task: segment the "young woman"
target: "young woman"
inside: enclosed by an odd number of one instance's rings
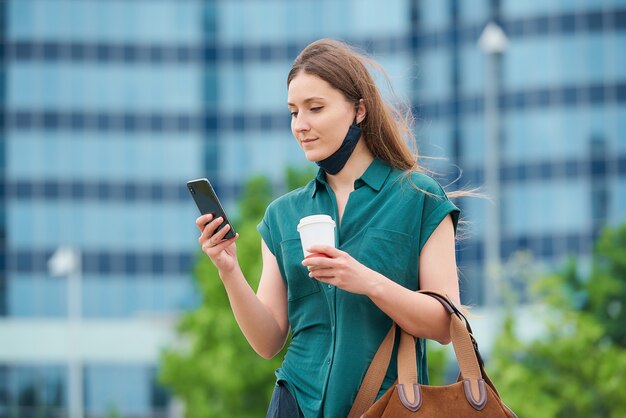
[[[407,122],[398,110],[385,102],[366,66],[374,63],[339,41],[321,40],[308,45],[296,59],[288,76],[288,106],[292,116],[291,130],[307,159],[320,165],[318,176],[307,185],[272,201],[258,229],[262,237],[263,269],[257,293],[253,291],[243,275],[237,261],[235,239],[223,240],[228,227],[213,235],[223,219],[201,216],[195,221],[202,232],[199,243],[218,269],[240,328],[255,351],[265,358],[271,358],[281,350],[291,329],[292,338],[281,368],[276,372],[277,383],[267,417],[347,417],[368,365],[393,321],[420,340],[417,349],[421,383],[428,383],[424,337],[445,344],[450,341],[448,315],[436,299],[414,292],[419,289],[434,290],[460,301],[455,254],[455,232],[459,211],[448,199],[440,185],[422,172],[408,142],[414,140]],[[336,221],[336,247],[315,246],[305,250],[323,255],[304,259],[296,226],[301,218],[312,214],[328,214]],[[398,371],[393,366],[388,370],[380,395],[395,381]]]

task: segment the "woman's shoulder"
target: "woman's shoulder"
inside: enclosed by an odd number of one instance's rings
[[[398,176],[399,182],[407,184],[414,190],[419,193],[423,193],[441,198],[446,197],[446,193],[440,183],[430,175],[426,173],[418,171],[405,171],[400,175]]]

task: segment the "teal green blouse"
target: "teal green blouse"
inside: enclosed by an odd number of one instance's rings
[[[303,253],[296,226],[302,217],[315,214],[327,214],[337,221],[338,211],[334,193],[326,181],[324,172],[320,170],[316,178],[306,185],[279,198],[270,204],[258,229],[264,241],[276,258],[288,292],[288,312],[292,338],[281,368],[276,371],[277,379],[283,381],[296,399],[304,417],[347,417],[363,377],[377,349],[390,327],[392,320],[366,296],[353,294],[309,278],[307,269],[302,265]],[[361,178],[357,179],[344,211],[340,227],[336,229],[336,246],[368,267],[411,290],[419,289],[418,265],[420,252],[430,235],[447,215],[451,213],[455,229],[460,211],[449,201],[440,185],[427,175],[400,171],[379,160],[374,160]],[[420,382],[428,383],[427,366],[424,341],[420,339],[417,348]],[[395,362],[396,346],[391,366],[388,371],[380,395],[393,384],[397,376]]]

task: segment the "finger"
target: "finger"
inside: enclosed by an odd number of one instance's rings
[[[202,244],[202,250],[208,255],[217,254],[223,250],[238,239],[239,234],[236,233],[234,237],[227,239],[221,241],[210,238],[203,243]]]
[[[215,230],[219,224],[216,222],[219,222],[215,219],[210,222],[206,223],[202,228],[202,233],[200,239],[201,241],[205,241],[209,239],[214,234]]]
[[[321,270],[328,270],[331,268],[327,267],[322,267],[318,265],[314,265],[310,266],[307,266],[308,271],[311,272]]]
[[[344,253],[332,246],[326,245],[314,245],[310,247],[305,250],[312,254],[319,253],[320,253],[332,258],[339,256]]]
[[[203,242],[209,239],[214,235],[215,231],[219,225],[223,222],[223,218],[219,217],[206,224],[204,228],[201,237],[201,242]]]
[[[216,244],[222,241],[227,233],[229,232],[231,228],[230,224],[225,224],[223,228],[222,228],[218,231],[215,232],[211,238]]]
[[[211,214],[205,214],[207,215],[202,215],[196,219],[196,224],[200,231],[202,232],[207,224],[213,219],[213,215]]]
[[[315,254],[315,256],[307,257],[302,261],[302,265],[309,267],[315,266],[319,268],[329,268],[334,266],[334,260],[327,256],[323,255]]]
[[[321,271],[318,270],[317,272],[311,272],[309,273],[309,277],[314,278],[314,279],[326,282],[335,278],[335,276],[327,273],[325,274]]]
[[[313,253],[308,255],[304,258],[306,259],[314,257],[319,257],[330,258],[329,256],[323,253]]]
[[[325,254],[321,253],[313,253],[304,257],[303,262],[302,264],[308,266],[312,266],[316,264],[314,262],[310,262],[304,263],[305,260],[307,260],[321,257],[322,258],[331,258]]]
[[[239,238],[239,234],[237,232],[234,237],[224,240],[223,240],[219,243],[210,249],[216,253],[218,253],[224,250],[233,243]]]

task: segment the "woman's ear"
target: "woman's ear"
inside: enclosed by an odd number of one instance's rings
[[[361,123],[365,118],[367,114],[367,110],[363,99],[359,99],[356,106],[356,120],[357,124]]]

